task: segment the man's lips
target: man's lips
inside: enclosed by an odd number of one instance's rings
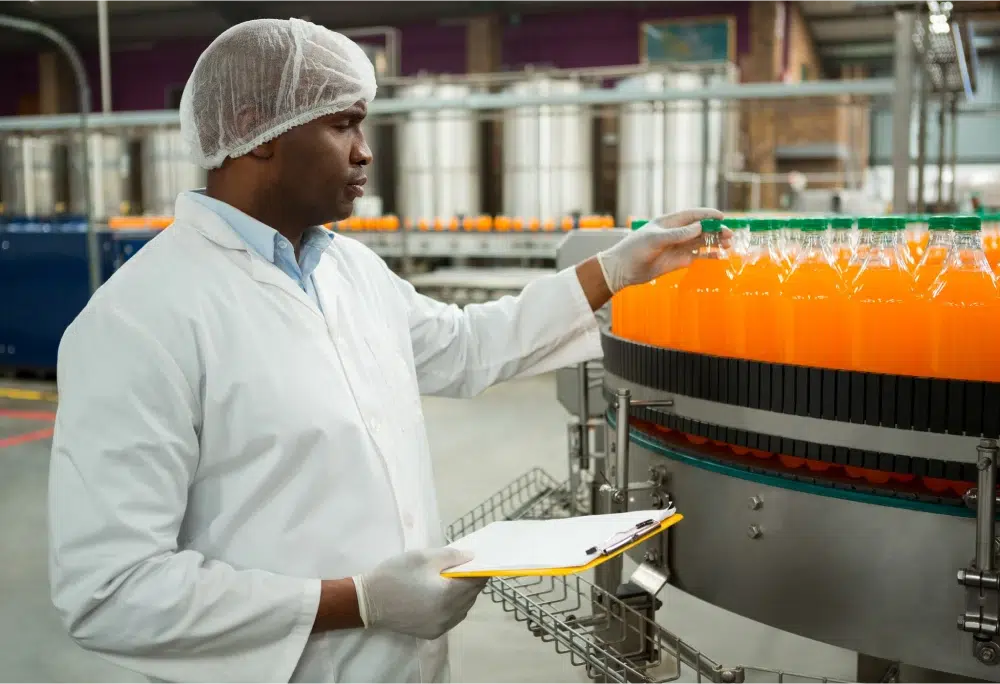
[[[346,186],[346,191],[348,195],[355,199],[362,197],[364,194],[363,186],[367,183],[367,177],[362,177],[350,182]]]

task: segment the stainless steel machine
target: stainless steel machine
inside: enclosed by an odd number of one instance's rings
[[[594,575],[529,581],[493,580],[490,596],[599,681],[661,681],[676,677],[683,665],[711,681],[747,681],[756,669],[749,664],[725,663],[697,651],[657,623],[658,594],[666,583],[715,606],[769,626],[858,653],[857,681],[953,681],[961,679],[1000,681],[998,538],[995,532],[1000,385],[842,372],[708,356],[652,347],[618,338],[603,330],[604,362],[559,372],[559,399],[575,417],[570,426],[570,478],[564,483],[536,471],[528,474],[451,527],[457,537],[483,520],[608,512],[675,505],[685,518],[666,533],[628,552],[637,571],[625,578],[621,559],[603,564]],[[618,240],[625,231],[571,232],[559,248],[557,266],[566,267]],[[763,670],[769,682],[788,675]]]

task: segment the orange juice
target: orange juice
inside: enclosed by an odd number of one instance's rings
[[[667,348],[674,347],[677,325],[677,294],[680,283],[688,269],[679,269],[657,278],[657,284],[651,305],[656,322],[651,333],[650,344]]]
[[[731,274],[728,254],[720,242],[721,220],[703,220],[702,225],[704,243],[697,251],[694,259],[680,280],[676,295],[677,315],[674,319],[677,323],[673,337],[675,347],[682,350],[714,355],[726,354],[728,350],[726,328],[723,324],[725,308],[729,292]]]
[[[914,291],[918,294],[926,293],[930,288],[940,272],[953,244],[953,216],[934,216],[929,219],[929,231],[930,235],[927,246],[921,258],[914,271]]]
[[[925,375],[929,358],[925,335],[914,334],[917,321],[917,305],[912,289],[912,279],[905,266],[906,262],[896,229],[897,221],[893,218],[878,218],[873,222],[871,247],[854,281],[849,305],[852,343],[852,366],[854,370],[897,375]]]
[[[845,327],[840,323],[845,320],[847,299],[827,234],[825,220],[804,219],[801,228],[803,234],[797,259],[783,286],[785,362],[805,366],[844,369],[850,368],[850,346]]]
[[[751,249],[741,273],[733,280],[729,324],[732,355],[764,362],[780,363],[784,360],[783,330],[780,308],[782,282],[786,274],[785,263],[780,252],[780,222],[768,220],[753,220],[750,225],[751,235]]]
[[[1000,318],[1000,304],[996,281],[987,261],[982,246],[980,230],[981,222],[979,216],[961,216],[954,219],[955,235],[954,246],[932,287],[927,300],[929,309],[931,346],[931,374],[936,377],[964,380],[1000,381],[1000,365],[997,361],[995,332]]]

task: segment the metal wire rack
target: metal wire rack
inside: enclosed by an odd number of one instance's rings
[[[518,621],[525,623],[533,635],[553,645],[558,653],[568,655],[572,665],[585,668],[588,678],[600,682],[665,682],[679,680],[684,666],[690,669],[696,681],[730,682],[769,681],[836,682],[840,680],[787,673],[776,670],[742,666],[726,667],[709,658],[655,622],[655,610],[660,604],[646,592],[626,586],[613,593],[601,588],[594,575],[598,570],[566,576],[492,579],[484,592]],[[537,467],[525,473],[448,527],[446,532],[449,542],[460,538],[494,521],[570,517],[574,499],[578,514],[588,514],[590,483],[583,479],[572,492],[568,482],[559,482]]]

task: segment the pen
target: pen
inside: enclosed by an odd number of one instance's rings
[[[655,519],[648,519],[635,525],[633,529],[640,530],[655,524]],[[598,546],[594,546],[589,548],[585,551],[586,555],[591,555],[598,552]],[[638,535],[634,533],[628,536],[622,543],[626,544],[636,539]],[[605,549],[604,553],[608,553],[615,549],[611,547]],[[618,535],[613,535],[612,538]]]

